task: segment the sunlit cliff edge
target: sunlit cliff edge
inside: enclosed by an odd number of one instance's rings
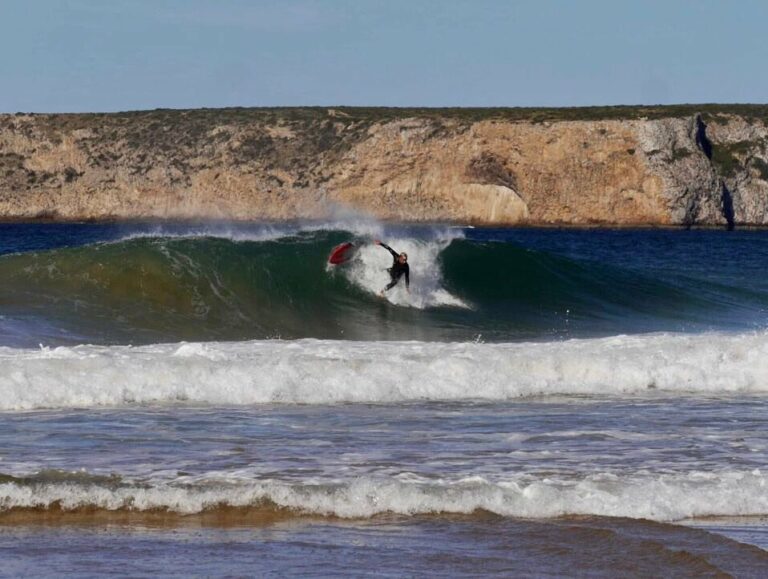
[[[384,219],[510,225],[768,225],[768,105],[684,105],[650,107],[596,107],[569,109],[402,109],[337,107],[170,110],[98,114],[0,114],[0,220],[167,219],[322,219],[341,206]]]

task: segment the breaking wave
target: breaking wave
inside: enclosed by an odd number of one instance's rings
[[[712,516],[752,516],[768,514],[768,496],[765,491],[768,480],[760,470],[746,472],[738,471],[622,475],[598,474],[578,479],[536,478],[529,476],[497,481],[474,477],[452,481],[421,481],[364,477],[333,483],[292,483],[274,480],[243,480],[231,477],[208,476],[189,481],[184,478],[170,483],[138,484],[98,476],[91,482],[82,474],[57,481],[48,476],[20,478],[0,476],[0,513],[17,509],[57,509],[68,511],[80,509],[135,512],[164,511],[186,515],[225,509],[267,508],[303,514],[352,518],[366,518],[385,513],[409,515],[487,511],[504,516],[535,518],[552,518],[573,515],[587,515],[640,518],[661,521],[669,521]]]
[[[141,231],[113,241],[0,256],[0,345],[29,347],[38,344],[141,344],[186,341],[319,338],[351,340],[504,341],[598,336],[625,333],[753,328],[765,318],[767,298],[738,288],[693,281],[664,281],[647,273],[596,262],[583,261],[503,243],[465,240],[461,229],[443,228],[393,232],[385,239],[397,250],[409,252],[412,275],[411,293],[407,293],[402,283],[381,299],[377,294],[388,281],[389,253],[372,244],[378,229],[362,225],[357,232],[265,226],[253,231]],[[326,259],[333,245],[351,239],[360,247],[355,259],[340,267],[327,266]]]

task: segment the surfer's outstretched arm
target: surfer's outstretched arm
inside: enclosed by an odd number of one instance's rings
[[[375,241],[376,244],[381,246],[390,252],[391,255],[396,259],[398,258],[399,254],[392,249],[391,247],[384,243],[378,240]]]

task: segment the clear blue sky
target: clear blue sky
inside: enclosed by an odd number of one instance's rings
[[[547,106],[768,101],[768,0],[89,0],[0,0],[0,112],[33,111],[107,111],[156,108],[303,105],[471,106]]]

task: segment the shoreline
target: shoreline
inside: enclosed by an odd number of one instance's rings
[[[537,518],[506,516],[480,509],[467,513],[438,512],[409,515],[387,512],[367,517],[340,517],[336,515],[326,515],[273,505],[256,505],[244,507],[216,506],[202,512],[187,514],[159,509],[142,511],[127,508],[111,509],[88,507],[64,509],[59,506],[32,508],[14,508],[0,512],[0,528],[31,525],[48,527],[113,525],[129,527],[142,526],[168,529],[190,527],[233,528],[240,527],[266,526],[279,523],[308,524],[316,523],[350,525],[412,522],[421,520],[430,521],[440,520],[474,522],[515,521],[554,525],[588,523],[597,523],[601,521],[646,524],[664,527],[704,528],[717,525],[739,525],[768,529],[768,518],[764,515],[713,515],[669,521],[658,521],[639,518],[593,515],[564,515],[547,518]]]

